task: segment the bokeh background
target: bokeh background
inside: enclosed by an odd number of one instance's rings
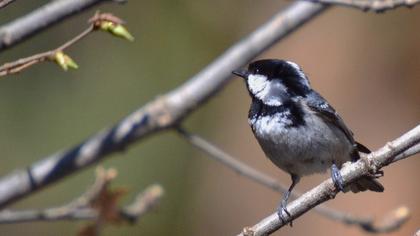
[[[197,72],[235,42],[253,30],[290,2],[269,0],[255,1],[251,0],[217,1],[193,0],[169,1],[132,1],[125,5],[105,4],[71,18],[0,54],[0,63],[13,60],[55,47],[82,31],[87,26],[86,21],[97,9],[114,13],[127,21],[127,26],[137,39],[132,44],[101,32],[93,34],[67,51],[79,65],[81,69],[64,72],[52,62],[35,66],[18,75],[0,79],[0,175],[4,175],[17,168],[24,167],[52,153],[72,146],[99,130],[112,124],[156,96],[172,89]],[[374,150],[418,124],[420,118],[420,5],[411,9],[403,8],[383,14],[365,13],[352,9],[336,7],[315,19],[264,53],[260,58],[284,58],[298,62],[310,77],[313,86],[331,102],[354,132],[358,140]],[[233,235],[275,210],[281,195],[240,176],[198,152],[172,132],[165,132],[132,145],[126,152],[113,155],[100,165],[115,167],[120,173],[112,186],[125,186],[131,191],[121,204],[131,201],[135,193],[152,183],[161,183],[167,191],[158,209],[147,215],[136,225],[107,226],[102,235]],[[192,131],[202,135],[241,160],[275,177],[283,183],[289,184],[289,177],[275,167],[265,158],[247,124],[247,114],[250,101],[242,81],[234,79],[216,96],[187,119],[186,126]],[[411,209],[413,218],[399,230],[389,235],[413,235],[420,226],[419,155],[385,168],[385,176],[381,180],[387,190],[383,193],[341,194],[326,205],[363,216],[373,215],[379,217],[396,206],[405,205]],[[93,181],[94,170],[93,166],[13,205],[14,208],[41,208],[63,204],[78,196]],[[294,221],[294,228],[285,227],[274,235],[366,235],[360,229],[333,222],[311,212]],[[75,235],[84,222],[42,222],[0,226],[0,235]],[[5,23],[44,4],[49,1],[17,1],[0,12],[0,23]],[[304,179],[297,188],[303,192],[317,185],[327,175],[315,175]]]

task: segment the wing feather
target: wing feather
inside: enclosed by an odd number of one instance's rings
[[[342,131],[345,135],[351,144],[355,145],[356,147],[356,143],[354,139],[353,134],[350,129],[346,126],[343,120],[338,114],[335,110],[321,95],[316,92],[312,90],[308,95],[306,100],[308,107],[314,111],[320,116],[334,125]]]

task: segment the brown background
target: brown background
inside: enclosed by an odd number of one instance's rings
[[[128,43],[101,33],[95,34],[67,51],[81,65],[79,70],[65,73],[52,64],[39,65],[19,75],[0,80],[0,148],[2,155],[0,162],[0,174],[4,175],[15,168],[22,167],[58,150],[72,146],[103,127],[111,124],[157,95],[166,92],[197,72],[233,43],[262,23],[286,4],[278,1],[202,1],[163,1],[130,1],[124,6],[104,5],[100,9],[113,12],[128,21],[128,27],[136,37],[135,43]],[[337,7],[320,16],[263,54],[259,58],[284,58],[299,63],[310,78],[312,84],[338,111],[354,132],[357,139],[372,149],[376,149],[418,124],[420,116],[420,6],[412,9],[400,9],[383,14],[365,13],[352,9]],[[103,165],[118,168],[120,174],[114,186],[127,186],[131,191],[125,202],[129,201],[135,193],[151,183],[159,182],[166,188],[166,195],[159,208],[134,226],[106,227],[103,235],[232,235],[238,233],[244,226],[251,225],[275,210],[281,195],[241,177],[188,146],[172,132],[153,137],[133,146],[125,153],[115,155]],[[289,185],[289,177],[275,167],[266,159],[252,135],[246,117],[250,101],[242,81],[234,80],[222,92],[189,118],[186,126],[217,144],[229,153]],[[419,177],[418,167],[420,162],[418,155],[385,168],[385,177],[380,179],[386,189],[384,193],[342,194],[326,205],[345,211],[366,216],[379,216],[400,205],[407,205],[413,213],[410,221],[392,235],[413,235],[420,226]],[[96,9],[69,20],[0,55],[1,63],[55,47],[85,28],[85,21]],[[92,180],[94,169],[90,168],[16,204],[15,208],[37,208],[59,205],[77,196]],[[276,235],[366,235],[358,229],[337,223],[311,212],[294,221],[294,226],[281,229]],[[0,225],[0,235],[74,235],[84,222],[56,222],[13,225]],[[0,22],[4,23],[48,1],[18,1],[0,12]],[[300,191],[309,190],[328,176],[316,175],[304,179],[297,187]]]

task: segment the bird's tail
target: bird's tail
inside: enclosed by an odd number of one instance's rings
[[[355,182],[348,186],[344,191],[347,192],[350,190],[354,193],[357,193],[361,191],[364,191],[368,190],[376,192],[383,192],[384,188],[382,184],[374,177],[368,176],[364,176],[359,179]],[[371,152],[367,147],[360,143],[356,142],[357,152],[356,151],[357,157],[358,160],[360,157],[358,152],[364,153],[367,154],[371,153]]]
[[[357,193],[361,191],[365,191],[368,190],[376,192],[383,192],[384,190],[384,188],[382,184],[377,180],[373,177],[364,176],[359,179],[358,180],[347,187],[344,192],[346,192],[350,190],[354,193]]]

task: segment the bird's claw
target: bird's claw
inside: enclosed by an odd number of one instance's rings
[[[287,202],[283,200],[277,210],[277,214],[279,218],[282,222],[282,223],[286,224],[287,222],[286,216],[287,217],[291,217],[291,216],[290,212],[286,209]],[[293,225],[293,222],[291,221],[290,220],[289,224],[292,228]]]
[[[344,181],[338,168],[335,164],[332,164],[331,169],[331,177],[333,181],[335,186],[341,191],[344,192]]]
[[[383,170],[379,170],[374,174],[370,174],[369,176],[373,178],[379,178],[384,176],[384,171]]]

